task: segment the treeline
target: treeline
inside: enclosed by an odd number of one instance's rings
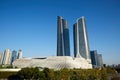
[[[18,72],[0,72],[0,78],[3,79],[12,79],[10,80],[17,79],[19,80],[24,79],[31,79],[46,80],[108,80],[109,77],[111,77],[111,78],[115,76],[116,75],[116,71],[114,69],[110,68],[93,69],[69,69],[65,68],[57,71],[55,71],[52,69],[45,68],[42,70],[38,70],[40,69],[36,67],[34,68],[23,68]]]

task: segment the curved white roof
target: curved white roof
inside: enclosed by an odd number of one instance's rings
[[[53,56],[49,57],[45,58],[47,59],[34,58],[36,59],[31,58],[33,59],[25,59],[27,58],[23,59],[25,58],[21,59],[18,59],[13,62],[13,66],[15,67],[16,66],[20,68],[29,67],[36,67],[45,68],[46,67],[52,69],[58,70],[62,68],[71,68],[69,69],[76,68],[84,68],[82,69],[92,68],[92,64],[88,64],[90,63],[86,60],[82,58],[75,58],[73,59],[72,57],[68,56]]]

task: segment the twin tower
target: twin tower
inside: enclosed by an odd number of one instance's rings
[[[73,28],[74,44],[74,57],[79,58],[91,59],[90,58],[90,53],[88,39],[87,31],[86,26],[85,19],[86,18],[82,17],[81,18],[80,17],[74,25],[73,24]],[[57,27],[58,25],[57,34],[57,56],[70,56],[70,45],[69,32],[68,25],[67,21],[60,16],[56,17],[58,18]]]

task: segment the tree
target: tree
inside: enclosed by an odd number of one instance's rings
[[[40,77],[40,73],[39,68],[35,67],[36,68],[22,68],[22,70],[18,72],[19,77],[22,79],[39,79]]]
[[[63,80],[69,80],[70,78],[70,70],[66,68],[64,68],[60,70],[60,78]]]
[[[48,68],[44,68],[43,73],[45,74],[46,80],[52,80],[54,77],[54,70]]]

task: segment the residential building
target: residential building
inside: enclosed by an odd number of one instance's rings
[[[2,53],[0,51],[0,66],[2,63]]]
[[[11,58],[12,54],[10,50],[8,49],[7,48],[4,52],[3,63],[1,64],[6,65],[10,65],[11,63]]]

